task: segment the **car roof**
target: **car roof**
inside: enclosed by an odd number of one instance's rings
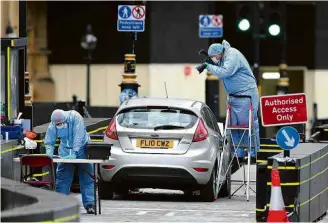
[[[205,104],[205,103],[195,100],[188,99],[172,98],[151,97],[141,97],[139,98],[129,99],[127,100],[119,107],[118,112],[124,109],[135,107],[144,106],[166,106],[180,108],[186,109],[194,111],[197,115],[200,115],[200,110]]]

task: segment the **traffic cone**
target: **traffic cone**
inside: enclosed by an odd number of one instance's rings
[[[280,182],[280,175],[278,169],[272,168],[271,175],[271,191],[270,204],[269,211],[267,219],[267,222],[289,222],[285,208],[285,205],[283,199]]]

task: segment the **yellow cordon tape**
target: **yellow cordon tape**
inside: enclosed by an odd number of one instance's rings
[[[1,151],[1,154],[8,153],[6,152],[11,152],[15,150],[22,149],[25,147],[23,146],[18,146],[13,148],[12,148],[4,150],[5,151]],[[88,132],[88,134],[92,134],[99,131],[104,130],[108,127],[106,125],[105,127],[101,127],[95,130]],[[91,139],[92,142],[103,142],[103,140],[101,139]],[[32,140],[35,142],[40,143],[44,142],[44,139],[40,140]],[[59,142],[60,140],[58,139],[55,141]],[[59,144],[55,144],[55,146],[59,146]]]
[[[23,146],[16,146],[16,147],[8,149],[1,151],[1,155],[2,154],[13,151],[17,150],[22,149],[25,147]]]
[[[46,172],[38,174],[34,174],[31,176],[35,177],[39,177],[44,176],[50,173],[49,172],[49,171]]]
[[[95,130],[93,130],[89,132],[88,133],[88,134],[92,134],[99,131],[104,130],[106,130],[107,126],[103,127],[101,127]],[[44,139],[40,140],[32,140],[38,143],[40,143],[44,142]],[[90,141],[97,142],[101,142],[104,140],[100,141],[96,139],[94,139]],[[60,140],[59,139],[55,140],[59,142]]]
[[[63,217],[57,218],[53,220],[43,221],[41,221],[45,223],[52,222],[65,222],[70,221],[76,219],[80,217],[80,214],[76,214],[74,215]]]
[[[315,178],[324,173],[328,170],[328,167],[326,167],[326,168],[313,176],[308,179],[301,182],[295,182],[281,183],[281,186],[297,186],[305,183]],[[272,182],[267,182],[267,186],[268,184],[270,187],[271,183]]]

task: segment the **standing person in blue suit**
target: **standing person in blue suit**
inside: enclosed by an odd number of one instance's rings
[[[214,64],[205,63],[207,70],[212,74],[218,77],[222,81],[227,94],[242,95],[246,95],[251,96],[251,99],[253,107],[253,116],[255,132],[255,140],[252,140],[252,145],[251,154],[252,160],[256,159],[256,153],[259,149],[260,145],[259,128],[258,116],[259,98],[256,79],[253,74],[250,65],[242,53],[238,50],[230,46],[230,44],[224,39],[221,44],[217,43],[211,45],[208,50],[208,55],[212,60]],[[249,108],[249,99],[245,98],[233,98],[231,101],[231,125],[235,126],[246,125],[248,126]],[[240,142],[242,135],[242,131],[232,131],[234,144],[238,144]],[[243,148],[238,148],[237,151],[238,157],[245,157],[245,152]],[[248,145],[247,134],[245,134],[241,144]]]
[[[79,113],[73,110],[69,111],[64,111],[56,108],[51,115],[51,122],[47,130],[44,143],[45,143],[46,153],[48,156],[53,157],[55,145],[57,138],[60,138],[60,144],[58,150],[59,158],[66,159],[86,159],[85,149],[87,144],[90,140],[90,138],[86,130],[83,118]],[[83,205],[88,214],[95,214],[94,201],[94,182],[92,178],[93,170],[92,164],[77,164],[79,175],[79,182],[82,198]],[[74,164],[66,163],[58,163],[56,175],[56,191],[67,195],[69,194],[74,174]]]

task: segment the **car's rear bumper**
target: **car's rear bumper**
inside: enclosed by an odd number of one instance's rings
[[[216,153],[207,148],[189,150],[186,154],[180,155],[156,154],[145,154],[129,153],[123,152],[121,148],[117,147],[112,147],[110,161],[100,166],[111,165],[115,166],[111,169],[105,169],[101,167],[100,171],[102,179],[106,181],[110,181],[114,183],[124,183],[125,185],[140,184],[140,187],[166,188],[173,187],[170,189],[177,188],[178,186],[195,185],[204,185],[209,181],[214,163],[216,159]],[[202,168],[209,169],[205,172],[198,172],[193,168]]]
[[[117,185],[127,185],[133,188],[143,188],[147,187],[154,188],[176,189],[180,189],[182,190],[187,189],[194,188],[198,186],[198,184],[194,177],[187,171],[183,169],[175,168],[151,167],[125,167],[116,172],[116,173],[112,178],[111,182]]]

